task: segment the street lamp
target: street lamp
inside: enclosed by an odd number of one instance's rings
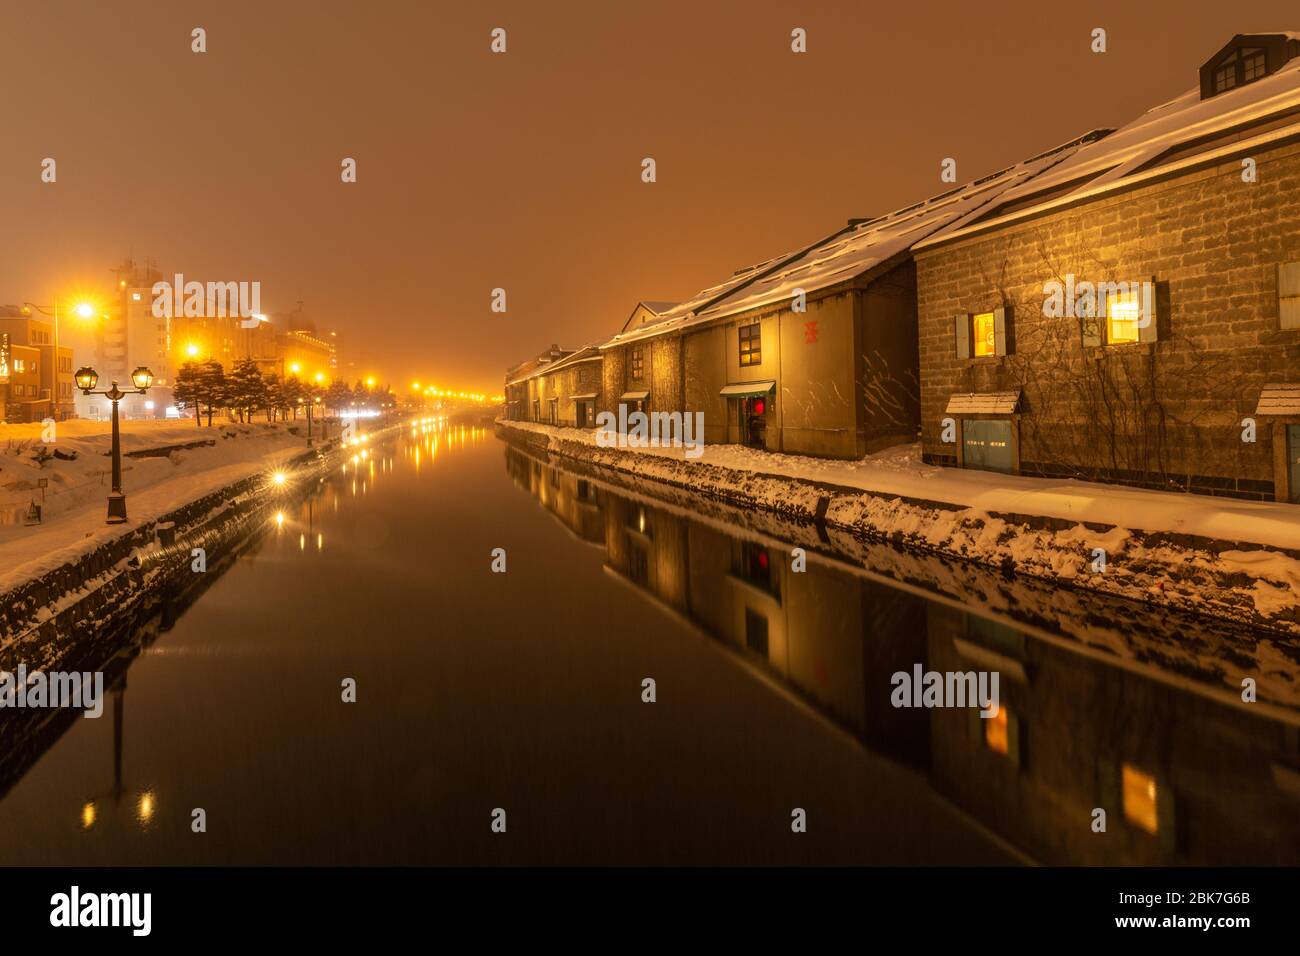
[[[306,404],[307,420],[308,425],[307,440],[307,446],[312,448],[313,444],[312,430],[313,426],[313,410],[316,405],[320,404],[321,398],[317,395],[313,395]],[[322,424],[322,440],[324,437],[324,424]]]
[[[107,390],[95,390],[100,376],[92,367],[82,367],[75,373],[75,382],[85,395],[99,394],[109,398],[112,407],[111,424],[112,489],[108,498],[106,523],[111,524],[123,523],[127,520],[126,499],[121,487],[121,461],[118,402],[127,395],[135,393],[143,394],[152,386],[154,375],[147,367],[139,366],[132,373],[131,378],[134,390],[126,392],[121,391],[116,380]]]
[[[60,401],[59,390],[59,301],[57,295],[51,306],[43,307],[31,302],[24,302],[23,306],[37,311],[45,315],[51,315],[53,319],[53,353],[52,396],[54,417],[58,419]],[[93,305],[83,302],[74,306],[73,310],[76,315],[84,319],[92,318],[96,312]]]

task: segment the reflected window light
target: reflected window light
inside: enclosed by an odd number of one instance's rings
[[[96,823],[97,812],[95,802],[89,801],[83,807],[81,813],[81,825],[83,829],[90,829]]]
[[[154,795],[149,791],[145,791],[140,795],[137,807],[137,816],[140,822],[147,823],[151,821],[153,817],[155,809],[155,804]]]
[[[278,528],[282,528],[285,521],[285,517],[282,511],[275,514],[275,522]]]
[[[1157,832],[1159,823],[1157,805],[1158,787],[1154,776],[1143,772],[1126,763],[1122,768],[1122,803],[1125,820],[1152,834]]]
[[[316,539],[316,547],[318,551],[323,550],[323,534],[318,533]]]
[[[984,728],[984,736],[985,742],[989,749],[1004,756],[1009,754],[1009,712],[1006,704],[1001,704],[996,715],[986,718],[980,718]]]

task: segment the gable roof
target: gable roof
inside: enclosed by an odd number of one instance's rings
[[[588,345],[572,352],[560,359],[543,364],[512,380],[508,381],[508,384],[515,384],[558,371],[583,362],[600,358],[599,348],[595,345]]]
[[[621,331],[626,333],[632,326],[633,320],[641,309],[645,309],[654,317],[652,321],[657,322],[668,316],[678,304],[664,301],[651,301],[643,300],[638,302],[626,320]],[[641,323],[638,328],[651,324],[651,321]]]
[[[701,292],[672,309],[660,321],[622,332],[600,345],[607,348],[693,326],[791,299],[799,288],[807,294],[861,277],[878,267],[890,264],[921,240],[947,225],[965,223],[1010,189],[1024,184],[1065,160],[1087,144],[1106,136],[1110,130],[1096,130],[1010,167],[883,216],[862,220],[850,220],[848,225],[796,251],[738,271],[728,279]]]
[[[918,248],[989,229],[1184,168],[1210,162],[1250,146],[1300,134],[1300,58],[1294,58],[1271,75],[1204,99],[1199,85],[1156,107],[1102,139],[1084,147],[1032,182],[1007,190],[997,208],[977,222],[953,224],[919,244]],[[1287,39],[1300,38],[1300,33],[1288,33]]]

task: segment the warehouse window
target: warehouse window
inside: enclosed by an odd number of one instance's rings
[[[973,353],[975,357],[996,355],[994,320],[994,313],[990,312],[975,314],[972,318],[972,339]]]
[[[1266,56],[1264,49],[1246,49],[1235,51],[1223,60],[1214,72],[1214,92],[1221,93],[1263,77],[1267,73]]]
[[[761,364],[761,328],[759,323],[754,323],[739,328],[739,366],[752,366]]]
[[[1142,318],[1141,303],[1138,290],[1115,295],[1106,302],[1107,321],[1106,330],[1108,344],[1126,344],[1138,342],[1140,337],[1139,324]]]
[[[954,316],[954,327],[955,349],[957,357],[962,359],[979,358],[1008,355],[1014,352],[1013,337],[1011,331],[1011,307],[1002,306],[988,312],[976,313],[964,313]]]

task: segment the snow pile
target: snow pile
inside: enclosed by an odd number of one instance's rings
[[[700,459],[685,459],[682,448],[608,449],[596,445],[594,432],[504,420],[498,425],[526,436],[550,453],[806,521],[821,518],[828,527],[995,567],[1008,574],[1030,575],[1096,591],[1222,616],[1246,623],[1300,633],[1300,510],[1291,505],[1166,493],[1066,480],[1038,479],[923,465],[916,445],[902,446],[855,462],[768,453],[732,445],[708,446]],[[1100,565],[1095,548],[1105,555]]]

